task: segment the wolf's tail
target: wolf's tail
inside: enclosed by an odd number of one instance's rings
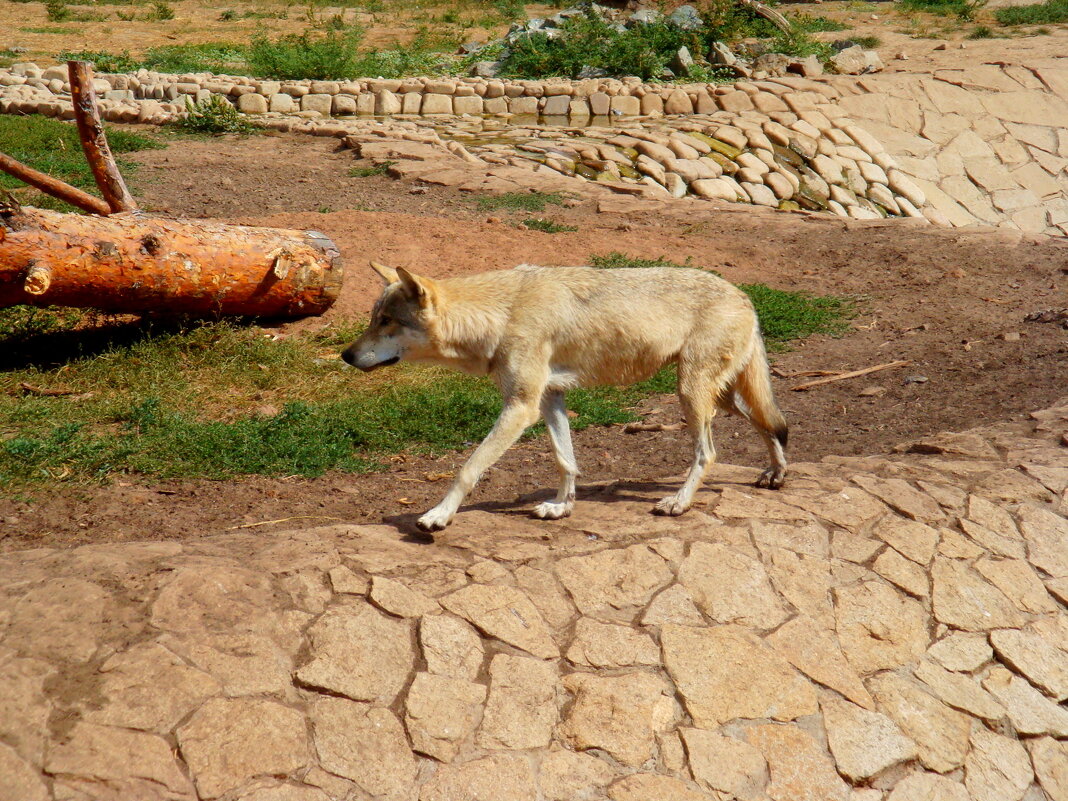
[[[772,435],[783,449],[787,448],[788,426],[784,417],[775,402],[770,381],[770,370],[762,337],[758,329],[749,361],[736,378],[733,389],[736,395],[736,406],[738,398],[742,401],[750,419],[756,426]]]

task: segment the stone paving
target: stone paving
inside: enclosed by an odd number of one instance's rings
[[[554,523],[534,522],[520,512],[468,509],[432,544],[417,542],[388,525],[346,525],[268,533],[244,530],[182,542],[153,541],[11,552],[0,557],[0,798],[4,801],[208,801],[600,801],[1062,801],[1068,798],[1068,448],[1067,398],[1029,420],[923,439],[887,455],[796,464],[786,488],[777,493],[750,487],[756,469],[719,465],[696,510],[681,518],[653,518],[648,509],[663,487],[617,482],[583,489],[573,517]]]
[[[793,210],[823,211],[858,220],[908,216],[948,227],[982,225],[1060,236],[1068,231],[1068,70],[1055,58],[1016,63],[999,62],[929,73],[802,77],[788,75],[729,84],[643,84],[638,78],[530,81],[413,78],[393,80],[277,82],[208,74],[164,75],[143,70],[134,75],[102,75],[96,80],[105,118],[112,121],[161,123],[174,118],[186,101],[221,95],[271,128],[340,137],[371,160],[398,162],[394,175],[481,191],[550,188],[598,198],[617,192],[662,201],[685,196]],[[0,113],[38,113],[67,118],[73,117],[64,68],[19,64],[0,72]]]

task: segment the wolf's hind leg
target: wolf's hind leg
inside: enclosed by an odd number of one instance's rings
[[[716,399],[720,393],[717,382],[702,374],[695,375],[679,364],[679,397],[693,441],[694,460],[682,487],[673,495],[665,497],[654,506],[654,513],[665,515],[681,515],[691,507],[694,497],[710,466],[715,462],[716,452],[712,439],[712,423],[716,413]]]
[[[559,519],[570,515],[574,506],[575,492],[575,480],[579,472],[573,450],[563,391],[557,390],[548,390],[544,395],[541,404],[541,413],[546,423],[552,448],[560,474],[560,484],[556,499],[539,504],[532,512],[535,517],[543,519]]]

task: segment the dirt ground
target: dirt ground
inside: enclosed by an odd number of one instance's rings
[[[480,211],[475,200],[454,190],[377,177],[347,177],[354,156],[331,141],[293,135],[183,142],[137,155],[142,164],[133,180],[145,207],[177,215],[214,217],[247,224],[319,229],[339,243],[349,271],[342,297],[326,317],[289,325],[282,332],[319,326],[332,317],[366,313],[380,285],[365,265],[371,257],[438,277],[511,266],[522,261],[553,265],[582,263],[589,255],[619,251],[635,257],[664,257],[713,267],[734,282],[760,282],[786,289],[855,296],[858,313],[844,338],[815,337],[773,357],[776,371],[851,370],[902,359],[911,365],[802,392],[789,390],[802,379],[775,378],[776,394],[792,426],[790,457],[809,462],[830,454],[871,454],[923,435],[1020,417],[1064,395],[1068,376],[1068,330],[1023,319],[1031,312],[1064,305],[1068,294],[1068,242],[977,231],[939,231],[895,223],[872,226],[729,206],[692,221],[672,215],[600,214],[589,200],[568,208],[550,208],[546,215],[578,227],[577,233],[547,234],[515,226],[525,215]],[[447,482],[427,479],[454,470],[466,456],[458,452],[435,460],[398,457],[387,472],[361,476],[334,473],[315,480],[255,478],[227,482],[118,480],[104,487],[51,489],[28,498],[0,498],[0,550],[58,544],[197,537],[247,526],[292,527],[337,521],[392,521],[411,531],[415,515],[437,502]],[[622,479],[654,481],[680,475],[690,458],[686,431],[625,434],[618,428],[590,428],[576,435],[576,451],[586,482]],[[524,513],[534,491],[546,496],[557,478],[543,436],[513,447],[476,489],[468,504]],[[717,422],[716,442],[721,461],[757,466],[765,459],[757,436],[735,418]],[[678,403],[666,396],[645,403],[649,422],[677,421]],[[359,392],[361,375],[353,371],[352,392]]]

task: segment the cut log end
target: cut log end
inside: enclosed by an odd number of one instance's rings
[[[27,270],[23,285],[23,291],[30,295],[37,296],[44,295],[50,287],[52,282],[52,271],[47,267],[38,264],[34,264]]]

